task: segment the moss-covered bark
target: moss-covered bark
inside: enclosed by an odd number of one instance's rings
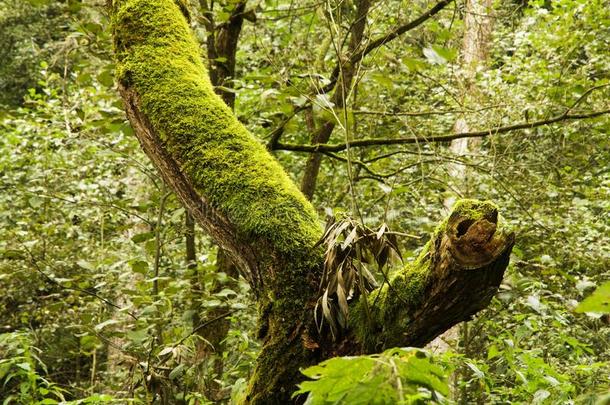
[[[230,110],[214,92],[201,57],[198,46],[180,9],[172,0],[115,0],[112,18],[117,66],[117,77],[123,88],[135,90],[138,97],[138,108],[147,117],[167,152],[175,159],[184,175],[189,179],[195,189],[226,217],[245,242],[265,240],[275,251],[286,254],[311,247],[322,234],[315,211],[290,180],[284,170],[234,116]]]
[[[356,303],[352,312],[351,325],[357,343],[354,347],[364,352],[374,352],[397,346],[422,346],[455,324],[468,319],[480,310],[487,306],[502,279],[514,241],[514,234],[507,230],[494,204],[472,200],[462,200],[457,202],[450,216],[438,226],[432,237],[415,261],[393,274],[389,281],[368,296],[370,314],[367,318],[363,303]]]
[[[333,342],[316,335],[313,317],[323,259],[321,249],[314,247],[323,233],[314,210],[277,162],[243,126],[213,91],[196,42],[191,33],[180,4],[173,0],[114,0],[110,3],[119,87],[130,120],[143,149],[157,167],[165,182],[173,189],[197,222],[231,254],[256,293],[260,310],[263,347],[247,393],[246,402],[260,404],[286,404],[300,378],[299,369],[339,353],[359,353],[393,345],[422,344],[456,322],[473,314],[487,303],[500,282],[512,243],[512,236],[502,231],[494,205],[469,201],[460,204],[449,219],[441,226],[416,264],[396,273],[390,283],[369,296],[372,318],[365,318],[358,304],[352,305],[351,329],[343,341]]]

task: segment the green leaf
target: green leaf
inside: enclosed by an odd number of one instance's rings
[[[152,232],[144,232],[146,233],[142,233],[134,235],[131,239],[134,243],[140,243],[153,239],[156,235]]]
[[[432,48],[436,53],[446,61],[450,62],[455,60],[457,55],[457,53],[455,49],[446,48],[439,46],[434,45]]]
[[[491,345],[488,351],[487,359],[489,360],[499,356],[500,354],[500,353],[496,345],[494,344],[495,345]]]
[[[588,297],[579,304],[575,310],[575,311],[579,313],[588,312],[595,312],[607,314],[610,314],[610,280],[599,287]]]
[[[169,373],[168,378],[171,380],[173,380],[180,376],[185,368],[186,368],[186,365],[184,364],[180,364],[176,367]]]
[[[127,336],[130,340],[136,344],[140,344],[145,341],[148,337],[148,328],[143,328],[145,329],[141,329],[127,332]]]
[[[96,325],[94,328],[96,331],[100,331],[101,330],[107,326],[119,323],[121,321],[119,321],[115,319],[109,319]]]
[[[226,298],[230,296],[238,296],[238,293],[233,290],[227,288],[223,288],[222,290],[214,294],[214,295],[218,297],[222,297]]]
[[[37,209],[35,208],[40,208],[43,204],[45,200],[44,199],[37,196],[32,196],[34,197],[30,197],[28,201],[31,207]]]
[[[424,395],[422,399],[430,398],[420,392],[422,388],[443,395],[448,395],[448,386],[444,369],[433,363],[432,359],[423,351],[415,349],[405,349],[398,348],[389,350],[379,355],[351,357],[339,357],[324,361],[318,365],[307,368],[301,372],[313,380],[301,383],[294,395],[309,393],[308,403],[313,404],[339,403],[344,404],[399,403],[401,397],[405,398],[420,395]],[[401,384],[396,384],[399,379]]]
[[[395,81],[389,76],[387,74],[379,73],[375,73],[370,75],[371,79],[375,81],[383,87],[390,89],[395,85]]]
[[[223,23],[229,21],[230,18],[232,14],[223,10],[222,11],[218,11],[216,17],[216,21],[219,23]]]
[[[112,73],[108,70],[104,70],[99,74],[97,76],[97,80],[103,85],[107,87],[112,87],[114,84],[114,78]]]
[[[4,259],[22,259],[24,256],[20,251],[16,250],[6,250],[1,252],[1,257]]]
[[[208,300],[202,301],[201,305],[206,308],[214,308],[218,307],[222,305],[222,303],[220,300],[214,299],[210,299],[212,300]]]
[[[146,261],[138,260],[134,260],[136,261],[132,261],[129,263],[132,269],[135,273],[143,274],[144,275],[148,272],[149,268],[148,264]]]
[[[80,338],[80,348],[81,352],[86,353],[90,353],[99,346],[100,346],[101,342],[99,340],[96,336],[85,335]]]
[[[94,265],[87,261],[83,260],[76,261],[79,266],[87,270],[91,271],[95,271],[96,269],[96,267]]]
[[[426,67],[425,62],[419,59],[412,58],[408,57],[403,57],[402,60],[403,64],[411,71],[417,71]]]

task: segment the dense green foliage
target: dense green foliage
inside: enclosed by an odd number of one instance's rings
[[[355,3],[271,0],[248,3],[258,21],[246,23],[237,49],[236,114],[243,125],[262,142],[248,138],[250,152],[262,154],[272,130],[283,125],[283,143],[309,144],[312,132],[328,119],[338,124],[329,143],[340,144],[352,139],[447,135],[457,117],[466,118],[473,130],[489,131],[478,149],[464,156],[453,155],[445,143],[364,147],[325,155],[313,204],[319,215],[346,213],[376,230],[383,222],[397,232],[405,262],[413,262],[443,215],[443,200],[452,196],[494,200],[518,238],[507,275],[490,308],[462,327],[458,341],[441,361],[402,348],[371,357],[333,359],[303,372],[314,380],[300,386],[314,404],[336,399],[355,404],[344,393],[391,403],[414,395],[443,402],[514,403],[602,403],[610,388],[610,319],[607,312],[610,271],[610,119],[608,114],[495,134],[494,128],[558,116],[608,110],[610,75],[610,8],[605,0],[497,2],[489,63],[477,69],[475,91],[464,91],[464,72],[459,63],[464,7],[460,1],[421,26],[369,54],[361,65],[345,108],[337,109],[319,89],[327,84],[355,12]],[[241,279],[230,288],[215,290],[213,286],[229,277],[216,269],[216,249],[207,236],[197,229],[197,266],[187,266],[184,250],[184,211],[138,147],[114,86],[109,22],[100,3],[92,1],[0,1],[0,238],[0,400],[10,403],[55,403],[62,400],[80,403],[150,403],[162,397],[173,403],[207,403],[240,399],[258,350],[254,308],[247,283]],[[426,1],[376,2],[369,14],[365,37],[374,39],[420,14],[433,4]],[[241,201],[228,201],[249,230],[287,239],[300,220],[291,216],[284,225],[264,223],[265,206],[251,207],[265,191],[254,187]],[[207,315],[216,308],[228,308],[223,317],[231,320],[221,374],[213,365],[217,359],[200,355],[205,344],[194,328],[216,322]],[[307,154],[277,150],[274,154],[292,179],[299,182]],[[233,174],[202,173],[205,188],[218,183],[237,191],[241,180],[257,173],[237,169]],[[199,41],[205,43],[204,12],[192,1],[192,26]],[[222,1],[211,13],[218,24],[228,21],[234,2]],[[275,162],[261,181],[289,183]],[[466,179],[451,178],[447,167],[458,162],[466,167]],[[301,199],[290,206],[307,207],[300,215],[316,217]],[[231,133],[248,134],[237,122]],[[223,156],[239,168],[238,156]],[[178,79],[170,90],[180,91]],[[173,116],[162,116],[169,126]],[[266,195],[274,201],[287,197]],[[393,269],[404,267],[394,259]]]
[[[37,86],[36,82],[39,77],[38,67],[40,62],[49,62],[60,72],[65,62],[66,55],[74,48],[75,42],[68,27],[67,14],[70,8],[51,3],[36,6],[36,1],[6,0],[0,4],[0,28],[2,35],[0,42],[0,58],[3,62],[0,67],[0,104],[21,102],[28,89]]]
[[[447,368],[436,364],[422,351],[396,348],[388,350],[379,355],[334,358],[302,371],[306,376],[315,380],[303,382],[296,393],[309,393],[309,403],[316,405],[341,403],[358,404],[409,404],[425,401],[442,401],[450,393],[446,376],[448,372]]]

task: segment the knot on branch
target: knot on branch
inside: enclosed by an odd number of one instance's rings
[[[443,234],[437,236],[441,239],[441,251],[447,251],[457,266],[466,269],[476,269],[484,267],[495,261],[508,247],[512,247],[514,240],[514,233],[508,231],[500,219],[497,207],[492,202],[473,200],[461,200],[456,205],[446,222]]]

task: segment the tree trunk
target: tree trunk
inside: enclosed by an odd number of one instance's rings
[[[489,49],[493,21],[492,17],[493,5],[492,0],[468,0],[465,2],[464,31],[460,59],[464,75],[461,81],[463,88],[462,101],[476,97],[476,86],[474,81],[478,68],[486,62]],[[461,138],[452,141],[450,147],[451,152],[457,156],[465,156],[478,150],[480,145],[480,139]],[[459,163],[454,163],[449,165],[448,171],[450,176],[460,183],[461,188],[466,188],[465,193],[467,197],[467,180],[466,166]],[[470,131],[470,125],[464,117],[459,117],[454,124],[454,133],[465,133]],[[448,211],[455,201],[455,197],[449,197],[443,202]]]
[[[365,317],[359,301],[351,303],[351,316],[348,329],[339,342],[318,334],[313,317],[324,258],[321,248],[315,246],[322,235],[320,222],[312,206],[291,181],[282,168],[256,139],[239,123],[230,110],[214,92],[185,17],[174,0],[114,0],[111,5],[118,83],[127,113],[142,148],[194,218],[231,256],[249,282],[256,296],[260,320],[260,334],[263,344],[248,390],[246,402],[258,404],[286,404],[300,379],[299,369],[335,355],[371,352],[398,345],[423,345],[457,322],[467,319],[486,306],[498,287],[507,264],[514,237],[503,225],[495,206],[489,202],[466,201],[457,204],[448,220],[441,225],[417,261],[396,272],[389,283],[370,293],[371,318]]]
[[[357,7],[355,19],[351,27],[350,37],[349,50],[346,60],[352,57],[361,45],[365,30],[367,17],[371,4],[370,0],[359,0]],[[341,76],[331,100],[335,108],[339,109],[344,107],[350,93],[353,80],[358,68],[358,62],[354,63],[346,63],[341,70]],[[322,160],[322,153],[313,153],[309,155],[304,169],[304,173],[301,184],[301,190],[306,197],[311,200],[314,194],[317,180]],[[312,137],[311,144],[320,144],[328,142],[336,125],[334,120],[323,121],[319,129]]]
[[[245,19],[252,21],[256,18],[254,13],[246,12],[246,5],[247,1],[241,1],[233,4],[233,8],[227,22],[218,26],[215,24],[213,11],[210,7],[214,5],[213,1],[209,6],[206,0],[199,0],[200,7],[205,16],[205,25],[207,32],[207,53],[210,82],[216,87],[216,91],[230,108],[233,109],[235,101],[235,94],[232,90],[234,86],[231,81],[235,76],[237,46],[243,23]]]
[[[464,31],[460,56],[460,61],[464,76],[461,81],[463,90],[461,99],[462,103],[467,99],[476,97],[476,91],[475,78],[478,68],[486,62],[488,56],[493,21],[492,17],[493,5],[492,0],[465,0]],[[458,162],[448,164],[447,170],[455,185],[455,189],[459,190],[463,197],[470,198],[467,166]],[[480,145],[480,139],[472,139],[464,138],[453,140],[450,145],[450,150],[456,157],[462,157],[478,152]],[[430,344],[431,349],[436,352],[444,352],[458,340],[460,334],[459,327],[455,327],[445,333]],[[470,128],[469,124],[465,117],[459,117],[455,122],[453,128],[454,133],[464,133],[469,132]],[[458,197],[453,195],[444,199],[444,207],[448,213]]]

